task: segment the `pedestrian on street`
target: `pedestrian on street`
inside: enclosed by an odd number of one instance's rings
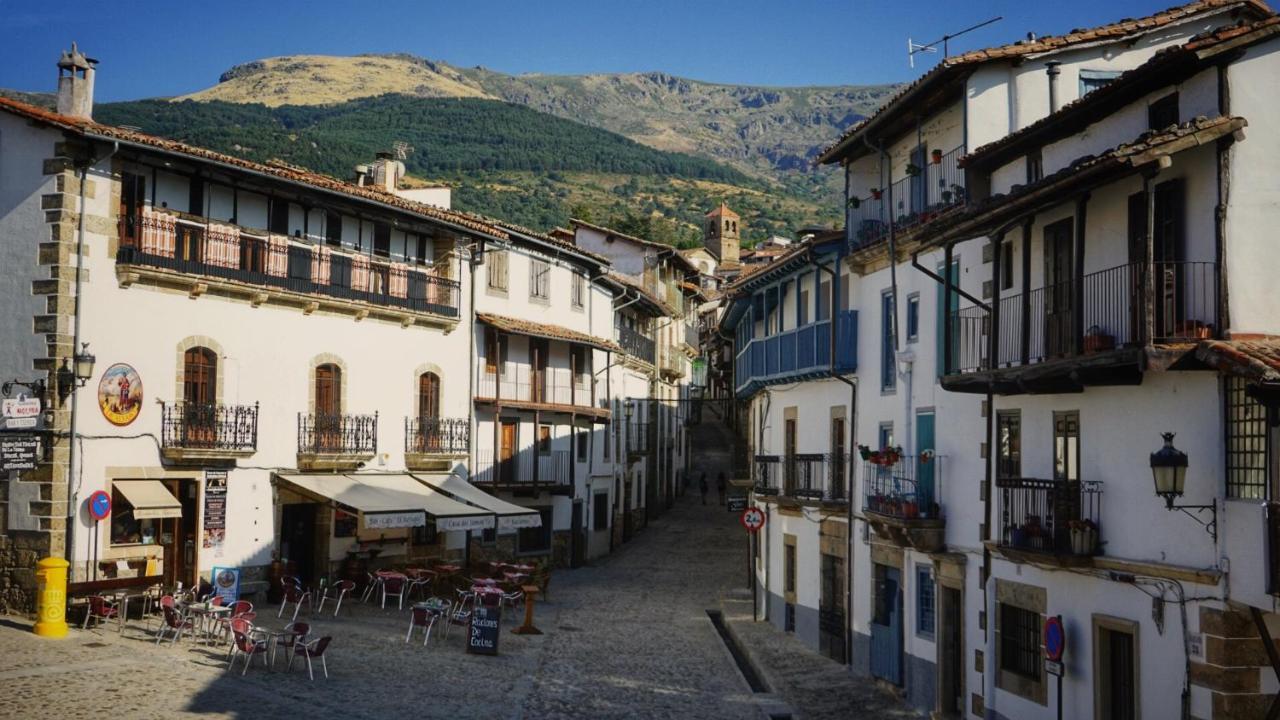
[[[717,487],[719,498],[719,504],[724,505],[726,501],[726,480],[724,472],[720,470],[717,480]]]
[[[702,503],[705,507],[706,503],[708,490],[708,485],[705,471],[701,473],[700,482],[700,489]]]

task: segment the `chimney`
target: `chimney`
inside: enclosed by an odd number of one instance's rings
[[[404,164],[398,160],[394,159],[391,152],[378,152],[375,160],[371,167],[372,185],[387,192],[394,193],[399,189],[399,183],[405,173]]]
[[[58,63],[59,73],[57,97],[57,112],[62,115],[87,120],[92,120],[95,67],[97,60],[87,57],[79,51],[74,41],[70,50],[63,52]]]
[[[1057,112],[1060,107],[1058,93],[1058,78],[1061,72],[1059,68],[1061,63],[1057,61],[1051,61],[1046,63],[1046,73],[1048,77],[1048,83],[1050,114]]]

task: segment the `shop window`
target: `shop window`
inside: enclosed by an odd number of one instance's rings
[[[133,506],[117,488],[112,489],[111,521],[111,545],[156,544],[159,533],[159,521],[155,519],[135,519]]]
[[[522,528],[518,530],[517,543],[517,552],[523,554],[546,553],[551,549],[552,527],[552,507],[535,508],[541,516],[541,527],[533,528]]]

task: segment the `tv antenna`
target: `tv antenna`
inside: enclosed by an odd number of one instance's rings
[[[406,159],[408,155],[414,151],[413,147],[405,141],[400,140],[393,143],[393,149],[396,159],[402,161]]]
[[[940,39],[925,44],[915,43],[909,36],[908,41],[908,56],[910,68],[914,68],[914,56],[919,53],[936,53],[938,50],[937,46],[941,43],[944,60],[949,54],[948,41],[972,31],[1002,20],[1002,15],[990,19],[957,32],[943,35]]]

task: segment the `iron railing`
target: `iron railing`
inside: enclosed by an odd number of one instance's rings
[[[470,421],[466,418],[419,417],[421,418],[405,418],[405,453],[465,455],[470,449]]]
[[[234,451],[239,452],[256,450],[259,405],[226,405],[215,403],[174,402],[162,404],[162,447],[169,448]]]
[[[1085,556],[1098,554],[1101,546],[1100,511],[1102,483],[1098,481],[1071,481],[1019,478],[997,478],[996,485],[1001,495],[1001,523],[1000,544],[1014,549],[1052,554]]]
[[[481,450],[477,452],[477,465],[473,483],[488,484],[496,487],[533,485],[562,486],[570,484],[570,452],[561,450],[539,453],[532,446],[514,453],[506,459],[495,458],[493,450]]]
[[[849,242],[856,247],[878,240],[887,234],[891,213],[896,230],[905,230],[930,221],[938,214],[951,207],[965,203],[967,198],[964,170],[958,166],[958,160],[965,154],[963,145],[935,156],[931,151],[918,175],[905,177],[893,182],[888,189],[878,187],[877,192],[849,201],[846,216]]]
[[[655,364],[655,341],[638,330],[620,325],[615,327],[617,342],[627,354],[651,364]]]
[[[475,390],[477,399],[499,400],[585,407],[593,407],[592,388],[589,376],[573,378],[569,368],[548,368],[538,375],[527,365],[508,364],[501,372],[497,372],[482,364],[478,371],[478,382]],[[603,398],[601,407],[607,407],[607,398]]]
[[[990,314],[977,306],[960,309],[952,312],[953,351],[948,373],[965,373],[1023,365],[1141,345],[1146,335],[1147,316],[1143,304],[1145,272],[1141,263],[1131,263],[1084,275],[1080,283],[1080,299],[1077,303],[1075,281],[1065,281],[999,299],[998,349],[994,364],[989,357]],[[1217,264],[1212,262],[1159,262],[1154,267],[1157,279],[1152,342],[1158,344],[1189,342],[1212,337],[1216,334],[1218,301]]]
[[[316,454],[346,454],[357,455],[374,454],[377,450],[377,433],[378,415],[298,413],[298,452]]]
[[[459,282],[405,263],[382,260],[364,254],[350,254],[328,246],[296,243],[285,236],[255,236],[244,232],[236,226],[213,222],[197,223],[148,209],[133,219],[132,236],[123,239],[115,257],[118,263],[142,265],[306,293],[407,309],[457,318],[459,310]]]
[[[847,473],[848,454],[822,453],[797,453],[783,457],[783,480],[782,495],[799,499],[822,501],[832,501],[843,500],[847,495],[843,480]]]
[[[905,520],[920,519],[938,519],[942,517],[942,509],[940,505],[940,459],[936,456],[901,456],[893,465],[887,465],[864,460],[862,468],[862,482],[864,489],[864,511]]]
[[[754,492],[759,495],[777,495],[781,489],[782,473],[782,456],[756,454],[753,459],[753,472]]]
[[[831,341],[830,320],[812,323],[768,337],[749,340],[738,352],[734,366],[736,390],[740,393],[747,391],[754,384],[782,381],[797,375],[820,372],[831,368]],[[851,372],[856,369],[857,349],[857,310],[836,312],[836,337],[835,370],[839,372]]]

